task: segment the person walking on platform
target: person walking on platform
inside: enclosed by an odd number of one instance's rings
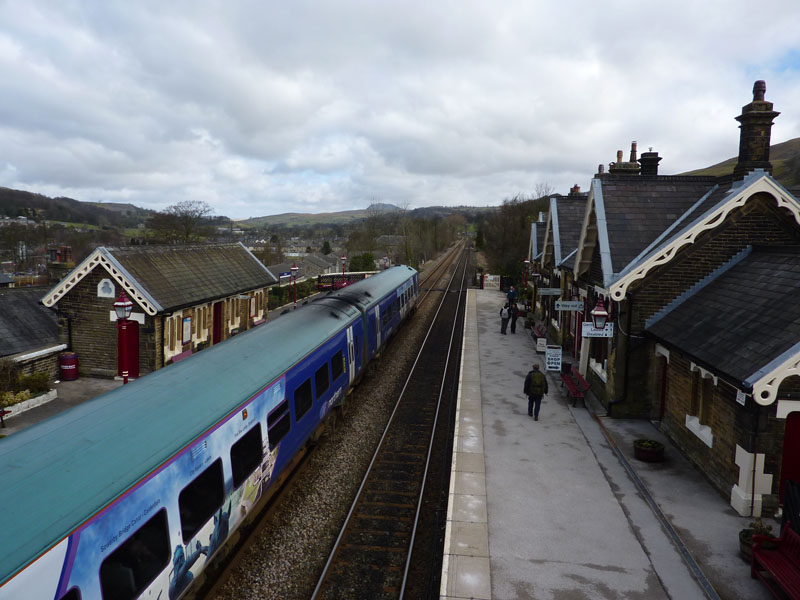
[[[506,304],[500,309],[501,325],[501,334],[506,334],[507,327],[510,315],[508,304]]]
[[[541,372],[538,364],[533,364],[532,369],[527,375],[524,384],[524,392],[528,398],[528,415],[533,417],[537,422],[543,395],[547,394],[548,390],[548,385],[546,375]]]
[[[519,315],[518,307],[516,302],[512,302],[509,309],[510,325],[511,333],[515,335],[516,325],[516,321]]]

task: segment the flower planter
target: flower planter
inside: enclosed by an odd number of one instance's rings
[[[634,440],[634,455],[636,459],[645,462],[661,462],[664,458],[664,446],[659,442],[652,440]]]

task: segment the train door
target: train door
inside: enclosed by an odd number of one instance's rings
[[[213,321],[212,344],[216,344],[222,341],[223,311],[223,302],[217,302],[213,304]]]
[[[788,414],[786,419],[783,449],[779,495],[780,500],[784,501],[785,486],[787,480],[800,481],[800,460],[796,457],[800,456],[800,412],[795,411]]]
[[[348,360],[349,380],[350,384],[352,384],[355,376],[356,365],[355,358],[355,349],[353,328],[348,326],[347,333]]]
[[[381,332],[380,311],[380,307],[381,306],[377,305],[374,312],[375,316],[376,336],[376,352],[380,351],[381,341]]]

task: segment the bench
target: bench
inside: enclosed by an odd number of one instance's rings
[[[546,337],[544,332],[534,323],[531,327],[532,333],[534,337],[538,338],[542,338]]]
[[[780,537],[775,539],[760,535],[753,535],[753,546],[751,564],[751,577],[760,579],[776,598],[783,598],[787,595],[793,599],[800,599],[800,536],[791,528],[791,524],[787,522]],[[778,584],[785,594],[774,586]],[[767,540],[769,545],[765,547]]]
[[[590,387],[576,367],[573,365],[569,373],[561,372],[562,387],[566,387],[568,396],[572,399],[573,406],[576,406],[577,400],[579,399],[583,400]]]

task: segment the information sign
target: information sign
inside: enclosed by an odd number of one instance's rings
[[[584,302],[579,300],[580,301],[555,301],[555,307],[556,311],[579,311],[584,309]]]
[[[538,338],[537,339],[536,348],[536,352],[541,353],[546,352],[547,346],[547,342],[546,338],[542,337]]]
[[[746,401],[746,397],[747,395],[741,390],[737,390],[737,393],[736,398],[737,402],[743,406],[745,405]]]
[[[589,338],[608,338],[613,337],[613,323],[611,322],[607,323],[603,329],[595,329],[592,322],[582,322],[582,337]]]
[[[546,345],[546,353],[545,362],[547,371],[561,371],[562,355],[562,350],[561,346],[555,345]]]
[[[542,296],[561,296],[561,288],[541,288],[536,292]]]

